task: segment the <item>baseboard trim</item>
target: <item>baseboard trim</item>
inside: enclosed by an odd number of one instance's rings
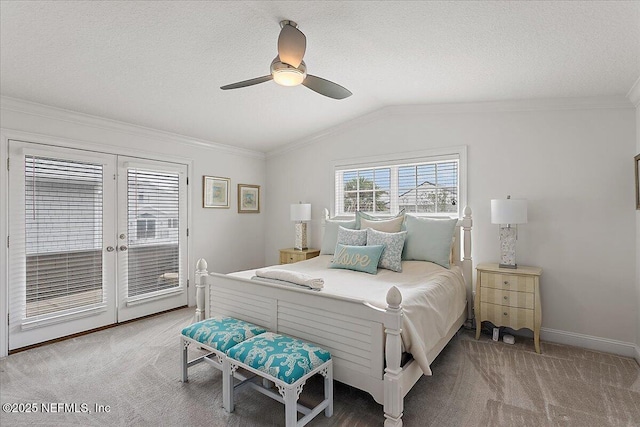
[[[636,359],[640,364],[640,348],[633,343],[592,336],[570,332],[545,328],[541,328],[541,339],[550,342],[575,346],[597,351],[605,352]]]

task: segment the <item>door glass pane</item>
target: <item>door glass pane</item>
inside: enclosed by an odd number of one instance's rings
[[[179,239],[179,206],[180,198],[178,173],[137,169],[127,169],[127,206],[128,244],[127,296],[132,297],[172,288],[180,286]]]
[[[26,294],[26,318],[103,302],[102,228],[103,186],[103,165],[32,156],[25,156]]]

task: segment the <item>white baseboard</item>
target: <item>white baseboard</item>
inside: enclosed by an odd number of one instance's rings
[[[550,342],[575,346],[597,351],[605,352],[636,359],[640,364],[640,348],[634,343],[620,341],[604,338],[563,331],[546,328],[541,328],[541,339]]]

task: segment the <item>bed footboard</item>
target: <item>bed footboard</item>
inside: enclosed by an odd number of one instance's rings
[[[197,263],[196,276],[196,321],[218,315],[231,316],[260,325],[273,331],[296,337],[316,344],[330,351],[334,362],[334,379],[367,392],[384,407],[386,426],[401,426],[403,406],[401,355],[401,332],[403,317],[401,305],[402,297],[400,291],[392,286],[387,295],[387,309],[380,309],[358,300],[340,297],[237,277],[208,272],[206,260],[202,259]]]

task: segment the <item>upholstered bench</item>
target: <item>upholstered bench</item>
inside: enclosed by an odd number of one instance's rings
[[[227,357],[223,361],[223,375],[226,379],[223,383],[223,405],[228,412],[234,412],[234,390],[247,383],[254,389],[285,404],[285,427],[300,427],[305,425],[324,409],[325,416],[330,417],[333,413],[333,372],[331,356],[329,352],[315,345],[290,337],[270,332],[267,332],[244,341],[226,350]],[[324,400],[313,408],[308,408],[298,403],[299,396],[307,379],[318,373],[324,377]],[[279,394],[266,387],[256,384],[251,378],[234,386],[234,374],[239,367],[262,377],[264,385],[268,380],[276,384]],[[297,418],[297,411],[305,415],[299,420]]]
[[[218,369],[223,371],[223,361],[226,357],[226,351],[239,343],[263,333],[266,332],[266,329],[241,320],[229,317],[214,317],[193,324],[183,329],[180,336],[182,355],[181,353],[182,382],[188,382],[188,368],[202,362],[207,362]],[[188,347],[191,342],[211,352],[188,362]]]

